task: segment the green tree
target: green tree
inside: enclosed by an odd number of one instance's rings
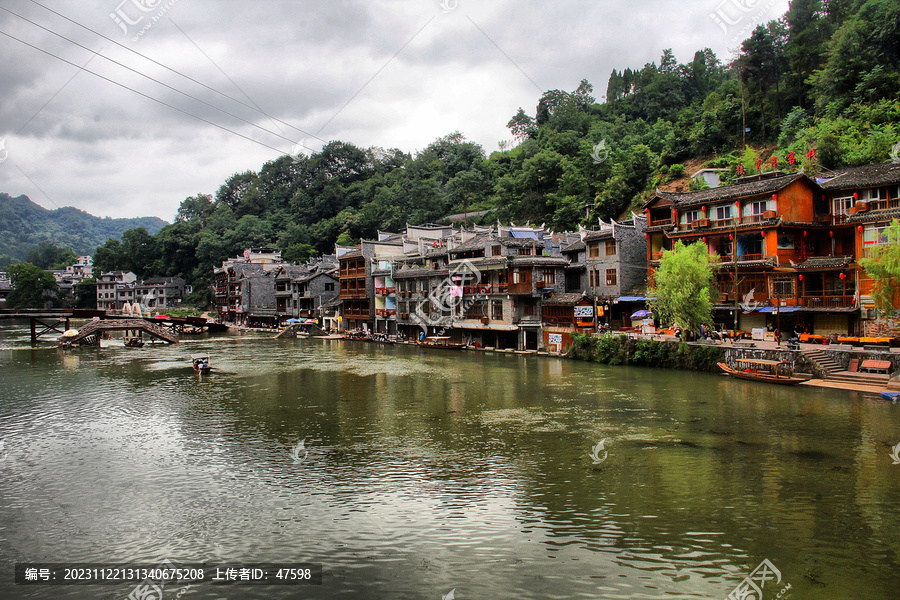
[[[29,251],[26,256],[26,262],[29,262],[42,269],[48,269],[52,270],[64,268],[75,263],[77,259],[75,252],[68,248],[60,247],[48,242],[44,242]]]
[[[97,286],[95,278],[86,278],[75,285],[75,308],[96,308],[96,292]]]
[[[52,306],[58,302],[58,296],[59,288],[53,275],[30,263],[19,263],[8,268],[7,272],[12,284],[13,288],[7,298],[6,305],[10,308],[43,308],[48,305]]]
[[[871,256],[859,260],[860,264],[875,282],[873,295],[877,306],[881,311],[892,312],[897,309],[895,301],[900,291],[900,221],[893,219],[889,227],[882,232],[883,239],[880,239],[878,244],[874,246]]]
[[[704,243],[695,243],[687,246],[678,240],[672,251],[664,252],[659,268],[655,272],[649,294],[654,298],[650,303],[652,310],[665,322],[673,321],[684,331],[683,340],[697,331],[701,324],[709,326],[713,322],[712,311],[715,304],[716,282],[713,266],[713,259]]]

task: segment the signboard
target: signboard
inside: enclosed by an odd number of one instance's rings
[[[593,306],[587,305],[589,306],[574,306],[574,316],[576,320],[581,319],[593,319],[594,313]]]
[[[550,333],[548,336],[548,343],[552,345],[558,345],[562,344],[562,334],[558,334]]]

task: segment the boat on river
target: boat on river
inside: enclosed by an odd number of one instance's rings
[[[191,355],[192,367],[197,374],[209,374],[211,371],[210,359],[208,354],[199,354],[197,355]]]
[[[720,368],[731,377],[755,381],[785,385],[792,385],[800,383],[805,379],[794,377],[788,373],[783,372],[786,364],[780,361],[757,359],[736,359],[736,368],[730,367],[726,364],[721,362],[717,363]]]
[[[374,334],[371,334],[365,339],[370,342],[384,344],[394,344],[395,340],[390,336],[386,334],[382,333],[378,333]]]
[[[419,346],[423,347],[443,349],[460,350],[466,347],[466,344],[462,343],[450,342],[450,337],[444,336],[434,336],[425,338],[416,342]]]

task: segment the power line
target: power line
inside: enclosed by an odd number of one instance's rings
[[[23,44],[59,60],[77,68],[85,71],[97,77],[155,102],[163,105],[179,112],[232,134],[282,154],[286,154],[279,149],[211,121],[146,94],[88,69],[23,40],[12,35],[4,31],[0,30],[0,34],[4,35]]]
[[[49,33],[67,41],[95,55],[162,86],[173,91],[223,113],[244,123],[289,142],[293,143],[295,141],[278,133],[269,130],[261,126],[185,92],[141,72],[115,60],[105,56],[71,39],[51,30],[4,7],[0,6],[0,9],[21,19]]]
[[[168,66],[112,39],[34,0],[29,0],[34,4],[85,30],[90,32],[132,53],[188,80],[214,93],[224,97],[245,107],[258,112],[264,116],[283,125],[323,142],[327,144],[327,141],[317,136],[291,124],[267,114],[258,107],[252,106],[238,99],[201,82],[194,78]]]

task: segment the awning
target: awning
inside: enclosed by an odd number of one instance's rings
[[[780,313],[788,313],[797,312],[803,310],[802,307],[792,306],[788,306],[786,307],[780,307],[778,311]],[[763,307],[756,310],[761,313],[776,313],[775,307]]]
[[[649,298],[638,296],[623,296],[616,299],[617,301],[622,302],[640,302],[647,301]]]

